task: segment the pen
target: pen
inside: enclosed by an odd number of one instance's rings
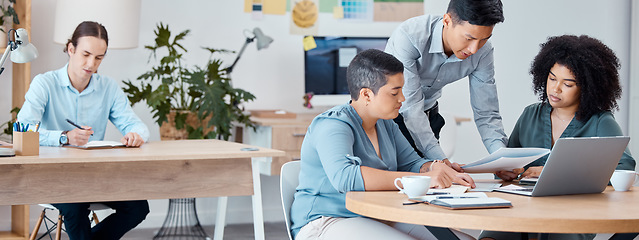
[[[478,197],[462,196],[440,196],[436,198],[439,199],[456,199],[473,198],[478,198]]]
[[[82,130],[86,130],[87,129],[83,128],[69,119],[66,119],[66,121],[77,128]],[[92,134],[91,134],[92,136],[94,135]]]
[[[83,130],[87,130],[83,128],[69,119],[66,119],[66,121],[77,128]]]
[[[432,193],[427,193],[427,195],[446,195],[451,193],[445,192],[434,192]]]
[[[41,122],[39,120],[37,124],[36,122],[36,130],[34,131],[38,132],[39,131],[39,127]]]

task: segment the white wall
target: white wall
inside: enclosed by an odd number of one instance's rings
[[[187,39],[185,47],[190,50],[187,57],[189,64],[203,64],[209,55],[200,46],[238,50],[244,42],[243,30],[260,27],[264,33],[275,39],[269,48],[258,52],[253,44],[248,47],[233,72],[234,85],[256,94],[257,101],[247,104],[248,109],[284,109],[296,112],[318,112],[326,107],[309,110],[302,107],[304,90],[303,81],[303,53],[301,36],[289,34],[289,15],[265,15],[261,21],[252,20],[251,15],[243,12],[243,0],[187,0],[179,1],[157,0],[142,0],[139,48],[129,50],[110,50],[99,71],[117,80],[133,79],[148,69],[148,52],[142,47],[153,42],[153,28],[160,21],[169,24],[174,33],[191,28],[191,34]],[[603,1],[597,0],[533,1],[503,1],[506,21],[495,28],[492,42],[496,49],[495,56],[496,74],[501,110],[506,130],[509,134],[524,106],[537,101],[531,90],[531,82],[528,70],[532,59],[548,36],[564,34],[587,34],[600,39],[616,52],[622,63],[620,75],[624,86],[628,86],[630,33],[630,0]],[[32,41],[40,50],[40,57],[32,62],[32,75],[59,68],[66,63],[67,57],[61,50],[63,46],[52,43],[55,0],[41,1],[35,0],[32,9]],[[388,36],[398,23],[347,24],[334,20],[330,14],[320,14],[319,35],[370,36]],[[453,160],[467,162],[487,154],[473,123],[463,123],[458,130],[458,145]],[[445,88],[444,96],[441,101],[441,110],[472,118],[469,102],[467,81],[460,81]],[[276,177],[262,177],[266,221],[282,221],[279,203],[279,191]],[[228,223],[252,222],[250,197],[234,197],[229,202]],[[140,227],[157,227],[161,225],[166,209],[167,200],[151,200],[151,214]],[[215,199],[199,199],[200,220],[205,224],[214,224]],[[147,107],[139,104],[134,107],[135,112],[150,126],[152,142],[159,140],[158,130]],[[0,90],[0,121],[8,121],[11,102],[10,91],[6,88]],[[620,104],[621,110],[615,114],[623,129],[627,132],[628,98],[626,90]],[[426,0],[426,13],[442,14],[445,10],[448,1],[437,0]],[[10,64],[6,72],[0,76],[0,84],[10,85]],[[111,126],[107,134],[107,139],[117,139],[121,136]],[[8,207],[1,207],[0,216],[8,216]],[[36,219],[39,209],[32,206],[32,220]],[[0,220],[0,228],[8,228],[5,218]],[[228,55],[224,60],[230,64],[236,55]]]

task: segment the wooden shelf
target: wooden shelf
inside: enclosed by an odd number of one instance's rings
[[[25,237],[15,233],[11,232],[0,232],[0,239],[7,240],[24,240],[25,238]]]
[[[11,208],[11,232],[0,232],[0,239],[5,240],[25,240],[29,238],[29,232],[30,228],[29,223],[29,205],[13,205]],[[24,63],[22,64],[12,63],[12,107],[21,107],[24,101],[24,96],[27,91],[31,81],[31,67],[30,63]],[[14,5],[14,8],[20,20],[20,24],[12,26],[14,29],[25,28],[31,37],[31,16],[32,0],[17,0]],[[6,46],[0,46],[0,53],[4,53]],[[0,37],[6,37],[6,34],[0,34]]]

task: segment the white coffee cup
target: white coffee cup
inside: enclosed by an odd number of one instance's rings
[[[430,187],[431,178],[428,176],[413,175],[415,176],[405,176],[401,178],[396,178],[394,182],[395,185],[398,189],[403,191],[409,198],[421,196],[426,195]],[[398,181],[402,182],[403,188],[398,186]]]
[[[615,170],[610,180],[611,183],[615,191],[628,191],[635,181],[637,173],[637,172],[629,170]]]

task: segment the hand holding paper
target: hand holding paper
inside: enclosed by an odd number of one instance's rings
[[[462,168],[465,172],[474,173],[493,173],[499,171],[511,171],[514,169],[521,168],[543,156],[547,155],[550,151],[549,149],[541,148],[502,148],[492,154],[477,161],[462,166]]]

